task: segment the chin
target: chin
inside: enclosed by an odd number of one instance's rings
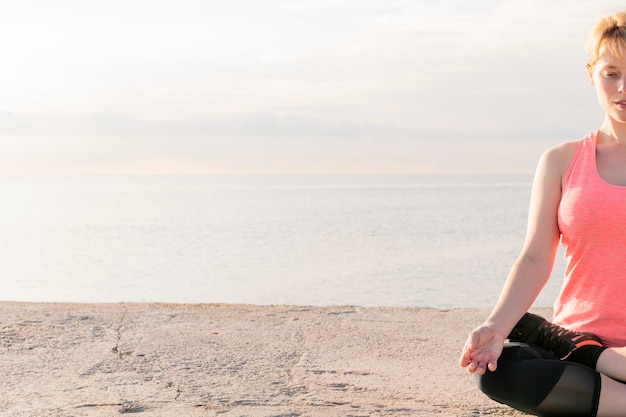
[[[626,126],[626,115],[618,114],[614,114],[609,116],[611,120],[615,123]]]

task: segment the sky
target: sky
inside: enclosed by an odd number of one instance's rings
[[[55,0],[0,0],[0,175],[86,175],[331,174],[532,173],[542,151],[565,140],[575,140],[598,127],[604,118],[585,70],[585,39],[597,18],[625,7],[616,0],[307,0]]]

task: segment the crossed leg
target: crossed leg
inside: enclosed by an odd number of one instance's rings
[[[497,371],[476,376],[480,389],[491,398],[525,412],[541,416],[550,416],[561,415],[587,417],[626,417],[626,385],[586,366],[562,360],[541,348],[520,343],[509,343],[502,353]],[[622,356],[619,349],[607,349],[599,361],[599,367],[609,367],[626,362],[626,356]]]
[[[602,374],[601,389],[597,417],[615,417],[626,416],[626,384],[618,381],[626,381],[626,348],[611,348],[605,350],[598,359],[596,370]]]

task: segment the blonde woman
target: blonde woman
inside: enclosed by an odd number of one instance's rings
[[[626,11],[602,18],[591,33],[588,42],[588,74],[605,115],[602,125],[583,139],[559,145],[546,151],[539,162],[533,185],[526,242],[508,277],[498,302],[485,322],[469,334],[461,355],[460,364],[475,374],[480,389],[491,398],[525,412],[541,416],[626,416],[626,365]],[[526,313],[549,278],[559,241],[563,244],[567,261],[565,282],[554,306],[554,316],[551,323],[538,316]]]

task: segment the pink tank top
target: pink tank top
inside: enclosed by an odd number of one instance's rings
[[[596,144],[598,132],[593,132],[580,141],[564,179],[561,201],[558,211],[558,223],[567,263],[564,282],[554,306],[554,322],[569,329],[592,332],[601,338],[604,344],[611,347],[626,346],[626,186],[611,185],[600,177],[596,164]]]

